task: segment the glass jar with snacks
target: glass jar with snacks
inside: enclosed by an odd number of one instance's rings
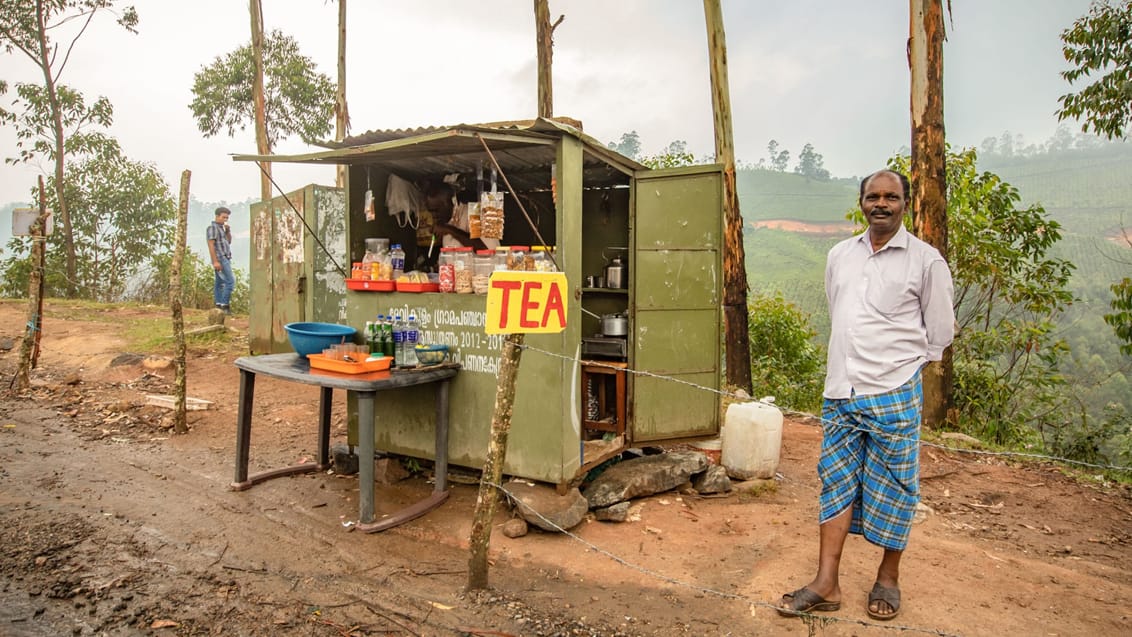
[[[473,275],[473,249],[470,247],[458,247],[452,249],[454,269],[455,293],[473,293],[472,281]]]
[[[510,248],[503,246],[495,248],[493,257],[494,269],[498,271],[505,271],[509,269],[508,265],[510,253]]]
[[[522,246],[516,245],[510,247],[510,251],[508,257],[508,270],[515,271],[526,271],[532,269],[533,263],[529,246]]]
[[[495,268],[494,255],[494,251],[489,249],[476,251],[473,261],[473,272],[472,285],[474,294],[486,294],[488,290],[490,277]]]
[[[555,270],[554,265],[548,254],[547,246],[532,246],[531,251],[531,257],[533,265],[532,270],[540,272],[551,272]]]
[[[439,291],[445,293],[450,293],[455,292],[455,262],[454,260],[456,248],[449,247],[441,248],[438,259],[438,275]]]

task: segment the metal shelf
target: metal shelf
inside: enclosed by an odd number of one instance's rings
[[[599,294],[628,295],[629,289],[597,288],[582,288],[582,294]]]

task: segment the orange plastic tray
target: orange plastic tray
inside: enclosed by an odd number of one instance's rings
[[[412,292],[416,293],[425,292],[439,292],[439,283],[408,283],[396,282],[396,288],[398,292]]]
[[[355,362],[340,361],[326,358],[324,354],[309,354],[308,359],[312,368],[322,369],[347,374],[356,374],[387,370],[390,368],[393,358],[388,356],[384,356],[378,359]]]
[[[395,281],[387,280],[346,279],[347,288],[351,290],[363,291],[392,292],[395,288]]]

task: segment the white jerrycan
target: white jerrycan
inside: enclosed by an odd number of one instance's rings
[[[772,398],[759,401],[730,404],[725,413],[725,421],[721,433],[722,446],[721,461],[729,476],[740,480],[773,478],[779,463],[783,420],[782,412],[770,402]]]

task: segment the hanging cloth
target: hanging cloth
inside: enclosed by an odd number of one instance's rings
[[[419,223],[419,212],[423,207],[423,196],[420,190],[410,182],[394,174],[390,174],[387,185],[386,194],[386,205],[389,215],[395,218],[400,227],[410,226],[417,229]]]

